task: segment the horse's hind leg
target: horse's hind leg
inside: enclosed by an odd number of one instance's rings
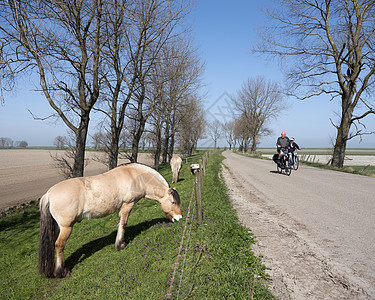
[[[69,274],[69,270],[65,268],[63,251],[65,247],[67,239],[68,239],[72,231],[72,227],[60,227],[60,232],[58,237],[55,243],[56,253],[56,262],[54,274],[55,277],[65,277]]]
[[[119,213],[120,217],[119,225],[118,226],[118,230],[116,238],[115,246],[117,250],[121,250],[125,248],[126,247],[125,238],[125,229],[128,219],[128,217],[131,211],[134,204],[135,203],[124,203],[121,208]]]

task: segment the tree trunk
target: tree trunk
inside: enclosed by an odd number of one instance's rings
[[[352,121],[354,107],[352,103],[353,92],[354,88],[352,88],[351,92],[344,93],[342,97],[342,105],[341,120],[340,124],[337,128],[337,133],[336,142],[333,151],[333,155],[331,165],[339,168],[343,168],[346,148],[348,138]]]
[[[117,167],[118,162],[119,146],[119,129],[118,131],[117,127],[112,127],[112,132],[111,137],[110,148],[108,152],[108,169],[110,170],[116,167]]]
[[[249,144],[249,140],[247,137],[245,140],[244,151],[244,153],[247,153],[248,152]]]
[[[251,150],[250,148],[251,153],[255,153],[257,148],[257,137],[258,139],[257,135],[254,135],[252,139]]]
[[[188,156],[191,156],[193,152],[194,146],[194,144],[193,144],[189,147]]]
[[[135,137],[134,136],[132,143],[132,153],[130,159],[131,163],[137,163],[138,151],[138,149],[139,139],[138,139]]]
[[[130,158],[130,159],[132,163],[136,163],[137,161],[139,149],[139,143],[145,128],[146,118],[143,118],[142,116],[138,129],[133,137],[132,146],[132,154]]]
[[[162,159],[162,163],[165,164],[167,163],[168,154],[169,140],[169,124],[167,121],[166,125],[165,134],[163,152]]]
[[[156,169],[158,168],[160,161],[161,147],[162,145],[161,132],[160,128],[158,128],[156,134],[156,143],[154,159],[154,165]]]
[[[343,168],[346,149],[347,142],[351,124],[351,113],[348,112],[347,114],[342,116],[342,119],[340,125],[337,129],[337,133],[336,142],[333,151],[333,155],[331,165],[335,167],[342,168]]]
[[[175,132],[173,128],[172,127],[172,132],[170,138],[169,148],[168,155],[168,161],[169,163],[172,157],[174,152],[175,136]]]
[[[73,165],[72,173],[72,177],[81,177],[84,175],[85,155],[85,148],[87,136],[89,121],[89,114],[88,112],[84,115],[82,115],[79,127],[78,128],[76,135],[76,142],[75,157]]]

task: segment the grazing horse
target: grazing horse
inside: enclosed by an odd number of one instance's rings
[[[44,274],[49,277],[65,277],[69,271],[65,268],[63,252],[66,242],[72,231],[73,225],[83,219],[98,218],[106,216],[118,211],[120,218],[115,246],[118,251],[126,247],[124,236],[128,217],[135,203],[142,198],[152,199],[159,202],[163,211],[170,220],[174,221],[182,218],[180,207],[180,199],[177,191],[171,188],[166,180],[160,173],[149,167],[141,164],[132,163],[119,166],[105,173],[95,176],[75,178],[65,180],[51,187],[41,199],[40,204],[40,233],[38,270],[40,274]],[[54,261],[55,247],[56,249],[56,265]]]
[[[173,155],[173,156],[170,162],[171,167],[173,175],[172,183],[174,183],[178,182],[179,178],[179,173],[182,166],[182,161],[181,157],[177,155]]]

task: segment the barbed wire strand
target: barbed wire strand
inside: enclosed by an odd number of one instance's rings
[[[182,235],[178,252],[177,258],[175,264],[174,269],[171,280],[169,290],[167,294],[167,299],[170,299],[172,292],[173,283],[177,268],[179,264],[178,262],[180,257],[183,243],[187,225],[190,215],[191,204],[194,197],[195,187],[195,183],[194,185],[190,201],[188,208],[188,213],[186,218]]]

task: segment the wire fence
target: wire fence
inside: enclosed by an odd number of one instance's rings
[[[195,189],[195,185],[194,185],[191,197],[188,208],[188,212],[186,217],[183,231],[177,256],[176,261],[174,265],[174,269],[172,275],[172,277],[170,281],[170,285],[166,300],[171,299],[172,293],[173,284],[176,272],[179,264],[179,260],[181,253],[182,248],[185,236],[187,225],[188,222],[190,218],[190,214],[191,206],[193,202]],[[189,237],[190,235],[191,229],[191,225],[189,231]],[[187,247],[189,245],[186,245],[186,249]]]
[[[177,256],[173,271],[172,276],[170,280],[170,284],[166,300],[171,299],[172,295],[172,291],[176,273],[179,266],[179,261],[185,238],[187,231],[187,225],[190,219],[190,225],[188,231],[188,235],[185,246],[184,250],[185,254],[180,272],[180,278],[179,283],[177,287],[177,294],[176,299],[179,299],[181,285],[184,272],[185,264],[187,255],[187,251],[191,234],[191,230],[194,219],[194,215],[196,216],[198,225],[202,223],[203,216],[202,205],[202,198],[203,176],[205,176],[209,155],[209,152],[205,152],[198,164],[192,164],[190,167],[191,173],[195,176],[195,180],[189,204],[188,208],[188,212],[185,221],[184,227],[181,238]],[[193,204],[193,211],[191,214],[191,208]]]

